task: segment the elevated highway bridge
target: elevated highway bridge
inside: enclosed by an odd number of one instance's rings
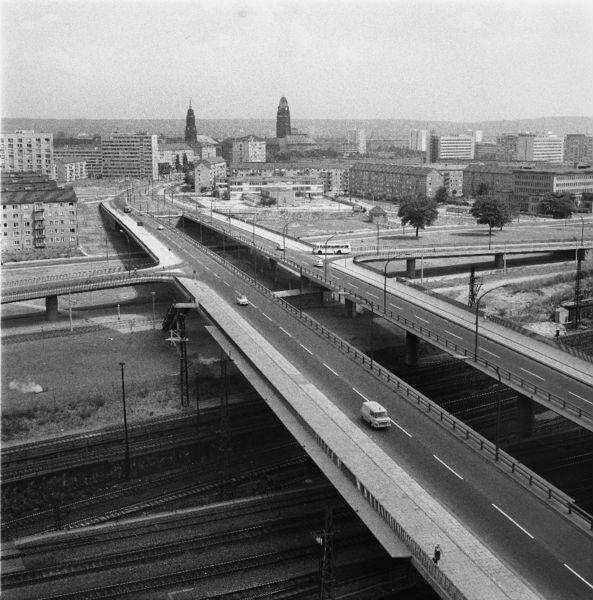
[[[219,256],[172,227],[157,230],[157,223],[146,217],[147,226],[139,234],[150,247],[156,238],[164,256],[174,253],[180,262],[176,277],[188,297],[210,321],[208,329],[332,482],[392,555],[407,555],[442,598],[498,600],[539,598],[587,600],[593,590],[592,520],[565,495],[502,452],[495,456],[493,445],[345,342]],[[366,398],[378,400],[387,408],[394,422],[389,431],[371,432],[358,419],[359,404]],[[329,287],[337,286],[335,267],[327,278],[307,265],[308,258],[298,261],[260,241],[261,251]],[[233,308],[236,291],[247,294],[251,305]],[[435,543],[443,548],[443,557],[437,566],[430,560]],[[343,291],[354,301],[362,302],[362,296]],[[120,214],[119,222],[127,228],[127,215]],[[380,305],[380,298],[369,302]]]

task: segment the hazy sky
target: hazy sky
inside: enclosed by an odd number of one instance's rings
[[[570,115],[593,116],[593,0],[486,1],[310,0],[114,0],[44,1],[2,0],[2,117],[73,118],[183,118],[190,95],[198,118],[274,117],[280,95],[287,95],[293,118],[394,118],[472,120]]]

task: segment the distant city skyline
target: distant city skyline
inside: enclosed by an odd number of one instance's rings
[[[296,119],[395,119],[473,121],[564,116],[593,116],[593,100],[590,87],[593,57],[588,49],[593,20],[593,3],[583,0],[526,2],[351,0],[314,2],[310,0],[249,1],[156,0],[134,1],[90,0],[84,3],[67,0],[2,0],[2,117],[120,119],[166,119],[183,117],[191,96],[196,119],[275,118],[279,98],[286,95]]]

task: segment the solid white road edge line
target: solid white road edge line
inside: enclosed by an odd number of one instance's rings
[[[531,534],[525,529],[520,525],[512,518],[501,509],[496,504],[492,503],[492,506],[503,515],[517,527],[529,537],[534,540],[534,536]]]
[[[338,377],[340,377],[340,375],[338,373],[325,363],[322,363],[325,367],[335,375]]]
[[[593,589],[593,584],[588,581],[582,576],[578,573],[575,570],[565,563],[563,563],[563,567],[564,566],[572,573],[590,588]]]
[[[590,401],[581,396],[570,391],[568,393],[590,404],[593,404],[593,402]]]
[[[464,477],[460,475],[452,468],[448,465],[441,459],[437,456],[438,455],[433,454],[433,457],[447,469],[457,477],[462,480],[464,480]]]
[[[411,438],[414,436],[411,434],[400,425],[392,419],[390,417],[390,422],[399,429],[406,435]]]

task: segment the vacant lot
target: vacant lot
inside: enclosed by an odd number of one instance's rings
[[[179,360],[177,350],[165,340],[166,335],[161,329],[124,332],[106,323],[104,328],[90,333],[64,332],[64,336],[18,342],[3,343],[2,412],[2,442],[21,442],[63,434],[69,432],[94,429],[122,422],[121,383],[120,361],[125,362],[125,375],[128,417],[133,422],[152,416],[180,412],[178,389]],[[188,349],[189,371],[192,383],[197,373],[202,379],[216,376],[219,349],[199,324],[188,319]],[[39,394],[33,391],[36,385],[43,389]]]

